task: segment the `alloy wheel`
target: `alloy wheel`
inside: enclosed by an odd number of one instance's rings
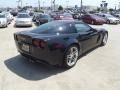
[[[74,66],[76,64],[78,57],[78,48],[76,47],[72,47],[69,49],[69,53],[67,55],[67,59],[66,64],[70,67]]]

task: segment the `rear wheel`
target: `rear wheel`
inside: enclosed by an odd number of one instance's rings
[[[63,62],[64,67],[69,68],[73,68],[71,67],[75,66],[76,62],[77,63],[79,51],[77,46],[76,45],[72,45],[72,47],[71,45],[67,51],[66,51],[65,55],[64,64]]]

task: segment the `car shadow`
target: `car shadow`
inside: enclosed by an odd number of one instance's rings
[[[44,79],[48,78],[52,76],[54,76],[58,74],[62,73],[68,70],[68,69],[63,68],[59,67],[52,66],[47,64],[38,63],[34,63],[28,62],[30,61],[26,58],[20,55],[19,55],[17,56],[16,56],[7,60],[4,61],[4,63],[10,71],[14,72],[15,74],[23,78],[28,80],[35,81]],[[79,60],[85,56],[86,56],[91,52],[98,48],[100,46],[98,46],[96,47],[81,55],[80,54]]]
[[[67,70],[66,69],[58,67],[47,65],[46,64],[34,63],[29,62],[28,59],[25,58],[20,55],[16,56],[7,60],[5,60],[4,64],[6,65],[9,70],[13,72],[17,75],[23,78],[28,80],[35,81],[45,79],[51,76],[53,76],[63,72]]]
[[[31,28],[33,26],[15,26],[14,24],[14,28]]]

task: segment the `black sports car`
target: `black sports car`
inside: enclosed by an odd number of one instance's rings
[[[35,29],[31,31],[26,31],[15,33],[14,36],[16,44],[18,50],[21,54],[22,55],[26,57],[34,60],[38,62],[44,62],[48,63],[52,65],[57,65],[64,66],[68,68],[69,68],[73,67],[76,63],[78,59],[78,56],[99,45],[106,45],[108,37],[108,32],[104,29],[98,29],[100,30],[94,29],[88,25],[80,21],[60,20],[62,21],[53,21],[42,25]]]

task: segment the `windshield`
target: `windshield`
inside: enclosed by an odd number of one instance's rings
[[[114,18],[113,17],[112,15],[106,15],[106,17],[110,18]]]
[[[57,25],[56,22],[50,22],[45,24],[44,24],[40,26],[34,30],[30,31],[33,33],[42,34],[50,34],[61,33],[59,32],[63,31],[63,26],[62,28],[63,25],[62,24],[57,22]]]
[[[18,14],[18,16],[16,17],[21,18],[29,18],[31,17],[27,14]]]
[[[5,18],[5,15],[0,15],[0,18]]]
[[[41,18],[49,18],[49,16],[47,15],[40,15]]]

